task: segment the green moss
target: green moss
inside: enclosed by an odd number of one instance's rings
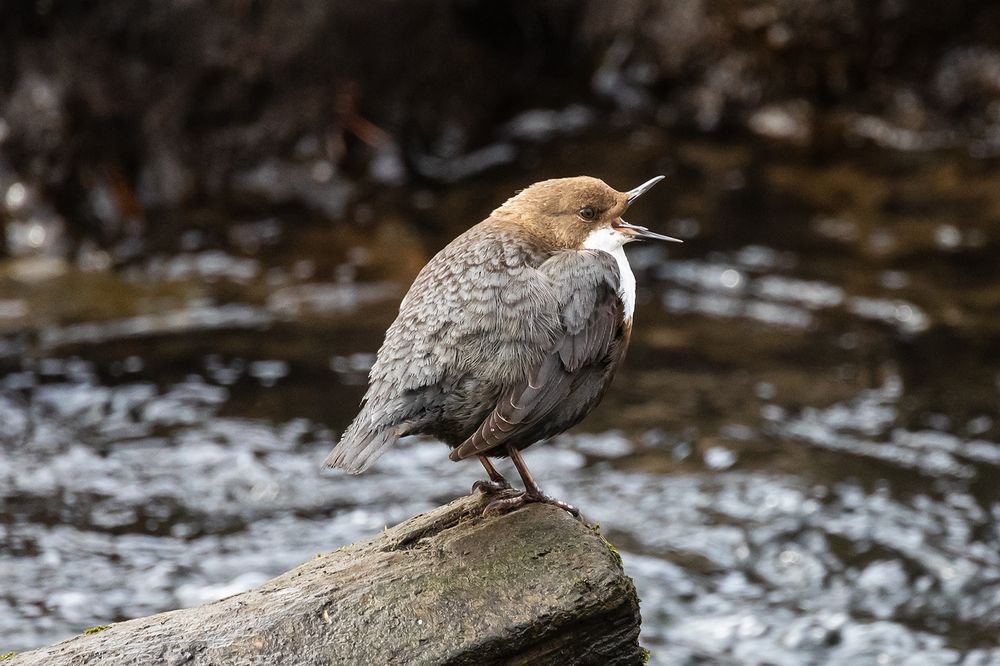
[[[623,560],[618,550],[602,535],[599,536],[609,550],[613,555],[619,567],[623,568]]]
[[[98,625],[93,627],[86,629],[82,633],[86,635],[95,634],[110,628],[111,625]]]
[[[623,561],[619,552],[607,539],[600,531],[600,523],[596,523],[590,526],[590,528],[603,542],[614,557],[619,566],[623,569]]]
[[[643,652],[642,661],[642,665],[644,666],[648,664],[651,658],[651,654],[650,650],[646,648],[642,648]]]
[[[6,652],[8,653],[0,654],[0,661],[2,661],[10,659],[14,657],[18,653],[14,652]]]

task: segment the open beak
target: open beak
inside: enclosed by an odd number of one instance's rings
[[[657,183],[665,178],[662,174],[649,180],[626,193],[627,208],[629,206]]]
[[[654,232],[645,227],[632,224],[625,222],[622,218],[612,223],[612,227],[616,230],[626,235],[630,236],[635,240],[657,240],[683,243],[681,239],[671,237]]]
[[[635,240],[657,240],[675,242],[684,242],[680,239],[671,237],[654,232],[644,227],[627,223],[624,219],[620,219],[612,223],[612,227],[618,231],[631,237]],[[661,175],[653,178],[633,189],[627,192],[626,208],[661,180],[665,178]]]

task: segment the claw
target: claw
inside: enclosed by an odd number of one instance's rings
[[[525,492],[513,497],[496,499],[489,503],[483,511],[483,515],[499,515],[522,507],[530,503],[542,503],[554,506],[567,512],[578,520],[582,520],[579,509],[572,505],[543,494],[530,494]]]
[[[531,497],[529,501],[549,504],[570,513],[574,518],[581,519],[581,514],[579,509],[573,505],[551,497],[544,494],[537,495],[539,496]]]
[[[526,494],[522,492],[516,496],[497,499],[492,501],[483,509],[483,516],[494,515],[500,515],[518,508],[526,504]]]
[[[491,480],[479,480],[474,483],[472,487],[472,492],[481,492],[485,494],[492,494],[511,489],[510,484],[504,480],[497,481]]]

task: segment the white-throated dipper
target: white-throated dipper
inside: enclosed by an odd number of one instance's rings
[[[624,221],[622,215],[634,201],[664,177],[660,175],[627,192],[618,192],[597,178],[577,177],[542,181],[516,193],[487,218],[452,241],[423,267],[403,299],[370,373],[370,383],[360,411],[323,464],[360,474],[403,435],[428,434],[450,444],[452,461],[478,456],[490,478],[473,486],[485,492],[511,488],[488,458],[509,456],[524,482],[525,493],[492,501],[485,512],[499,512],[531,502],[546,502],[579,516],[577,508],[541,493],[519,451],[574,426],[600,402],[624,356],[630,339],[636,283],[622,246],[629,242],[646,239],[681,242]]]

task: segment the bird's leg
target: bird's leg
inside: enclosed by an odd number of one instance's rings
[[[512,445],[508,445],[508,450],[510,457],[522,479],[526,490],[525,496],[530,501],[550,504],[566,511],[575,517],[579,518],[581,512],[575,506],[550,497],[541,492],[534,480],[523,459],[519,450]]]
[[[507,444],[507,451],[523,481],[526,491],[519,496],[495,500],[485,507],[484,513],[501,513],[508,510],[515,509],[532,502],[551,504],[566,511],[575,517],[580,519],[580,511],[574,506],[548,496],[541,492],[526,465],[518,449],[511,444]]]
[[[486,456],[480,454],[479,459],[489,476],[489,481],[480,480],[475,482],[472,488],[473,492],[480,491],[487,494],[512,488],[506,480],[496,469]]]

